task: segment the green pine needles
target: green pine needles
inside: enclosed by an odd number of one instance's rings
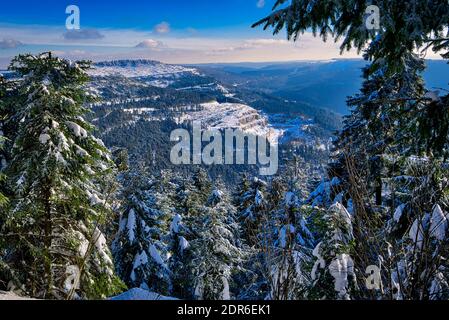
[[[1,217],[4,221],[2,232],[7,239],[4,260],[10,279],[9,287],[34,297],[63,299],[72,298],[103,298],[118,292],[122,285],[114,274],[114,268],[107,241],[101,230],[110,213],[109,193],[100,182],[113,173],[113,164],[103,143],[92,135],[93,127],[82,117],[89,111],[82,105],[97,98],[82,87],[90,80],[86,72],[91,64],[87,61],[73,62],[53,57],[51,53],[37,55],[20,55],[11,62],[10,69],[24,78],[18,85],[14,104],[7,106],[13,110],[11,120],[18,124],[11,153],[11,160],[6,169],[9,184],[15,191],[10,204],[11,208]]]

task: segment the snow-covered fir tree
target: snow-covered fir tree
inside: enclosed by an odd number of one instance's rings
[[[169,261],[169,267],[172,272],[172,295],[178,297],[191,297],[191,290],[189,290],[189,278],[188,276],[189,272],[188,263],[191,256],[190,251],[191,246],[187,239],[190,234],[186,226],[184,225],[183,218],[178,212],[174,216],[170,225],[170,233],[168,239],[168,247],[171,255]]]
[[[307,225],[301,202],[298,196],[301,192],[296,189],[297,184],[294,183],[288,184],[281,180],[276,179],[271,182],[270,195],[277,194],[281,196],[280,201],[269,202],[270,204],[277,203],[270,211],[267,223],[271,230],[269,230],[265,241],[262,242],[263,250],[268,270],[268,282],[270,287],[269,298],[277,300],[292,300],[303,299],[307,297],[307,291],[310,285],[310,275],[307,268],[311,261],[311,255],[314,242],[313,236]]]
[[[281,0],[275,4],[275,13],[255,24],[273,28],[274,34],[286,27],[289,39],[299,40],[304,32],[311,28],[325,40],[330,36],[342,40],[341,51],[355,47],[360,51],[366,47],[365,58],[370,64],[364,70],[364,83],[360,93],[349,99],[348,103],[353,109],[335,145],[334,161],[329,168],[330,179],[323,182],[311,196],[311,204],[327,212],[324,224],[327,230],[314,254],[317,258],[316,271],[333,263],[364,282],[364,268],[374,265],[382,269],[382,285],[376,291],[362,289],[348,291],[348,286],[339,286],[337,298],[366,298],[427,299],[431,297],[444,297],[446,279],[444,273],[445,267],[438,258],[444,250],[444,240],[434,241],[432,222],[441,235],[445,229],[445,199],[447,156],[448,127],[447,114],[447,96],[441,97],[434,91],[425,91],[423,81],[424,59],[415,53],[423,49],[446,50],[442,57],[447,57],[447,26],[449,7],[445,1],[430,2],[422,0],[407,2],[375,1],[380,11],[380,29],[370,31],[366,29],[365,6],[357,6],[353,0],[329,3],[301,0],[287,1]],[[350,246],[344,241],[340,246],[343,251],[331,253],[332,259],[325,258],[326,246],[329,242],[329,230],[335,230],[334,212],[344,212],[343,205],[348,207],[354,230]],[[317,286],[336,284],[330,276],[325,281],[314,272]],[[322,286],[317,298],[334,293]],[[417,261],[433,261],[424,266]],[[431,12],[439,12],[437,19]]]
[[[141,170],[131,171],[124,176],[127,185],[123,193],[124,199],[123,212],[120,218],[119,229],[113,244],[113,250],[117,271],[120,276],[130,288],[140,288],[153,291],[162,294],[170,294],[172,289],[172,279],[168,260],[171,254],[167,242],[168,230],[171,218],[175,215],[166,198],[169,194],[169,190],[164,190],[164,185],[169,182],[162,177],[150,178]]]
[[[313,188],[314,177],[310,177],[310,165],[303,158],[296,154],[293,154],[293,158],[287,161],[286,167],[285,174],[282,175],[285,181],[286,181],[287,187],[290,191],[294,191],[300,201],[305,199],[309,197],[311,189]]]
[[[354,239],[353,232],[352,219],[346,208],[339,203],[336,203],[326,212],[323,218],[326,223],[326,230],[323,238],[314,249],[313,254],[315,262],[311,271],[312,285],[310,292],[310,298],[315,299],[350,299],[357,286],[355,271],[354,262],[351,256],[351,246]]]
[[[7,99],[11,96],[11,83],[6,81],[0,73],[0,210],[4,211],[8,210],[7,205],[7,199],[6,195],[7,193],[6,176],[4,172],[7,162],[6,148],[5,146],[7,141],[5,136],[4,127],[5,122],[8,117],[7,107],[8,103]],[[7,289],[7,283],[1,280],[2,279],[8,278],[7,266],[5,265],[3,256],[7,254],[6,250],[7,248],[7,239],[0,235],[0,288]],[[3,229],[4,219],[6,218],[5,214],[0,214],[0,234]]]
[[[12,61],[10,68],[23,78],[19,85],[15,103],[7,107],[13,108],[11,121],[19,124],[11,153],[11,159],[6,170],[10,186],[14,193],[11,199],[11,209],[3,213],[4,224],[1,232],[7,237],[7,254],[3,258],[9,276],[9,288],[34,297],[47,298],[104,298],[117,292],[123,286],[115,275],[111,254],[101,229],[109,214],[109,194],[103,194],[97,182],[113,172],[109,154],[103,143],[92,135],[92,127],[83,117],[87,111],[82,105],[94,98],[82,86],[89,80],[86,70],[91,66],[87,61],[73,62],[53,57],[50,52],[36,56],[30,55],[20,55]]]
[[[170,226],[170,231],[168,240],[171,256],[169,262],[170,268],[173,272],[173,283],[172,294],[177,297],[182,298],[192,298],[192,281],[189,266],[189,262],[192,258],[190,249],[191,249],[190,241],[194,238],[191,230],[193,218],[196,214],[195,195],[195,189],[189,179],[181,178],[177,183],[174,193],[174,199],[175,214],[172,219]]]
[[[447,203],[448,199],[446,191],[449,187],[446,179],[440,178],[449,176],[448,168],[440,163],[422,159],[412,159],[408,161],[408,168],[404,176],[395,178],[394,188],[396,208],[387,225],[385,235],[389,242],[389,246],[383,259],[386,271],[390,270],[391,277],[385,275],[383,284],[385,293],[392,299],[424,299],[429,300],[446,299],[449,295],[449,288],[447,284],[449,279],[448,268],[445,256],[448,252],[448,225],[447,221],[449,217]],[[425,265],[421,261],[431,261]]]
[[[196,211],[195,210],[198,206],[206,204],[213,189],[213,187],[207,172],[203,169],[199,169],[189,178],[184,178],[179,181],[175,191],[175,195],[174,199],[177,211],[183,218],[188,220],[196,215]]]
[[[6,158],[3,152],[5,142],[5,138],[3,128],[3,124],[5,120],[6,116],[6,103],[4,100],[6,99],[8,92],[8,85],[6,81],[0,73],[0,207],[6,203],[6,196],[1,192],[5,190],[3,184],[5,177],[2,170],[6,167]],[[0,224],[1,227],[1,221]]]
[[[239,220],[241,221],[245,239],[250,246],[258,245],[258,237],[263,217],[264,219],[267,207],[266,196],[267,183],[264,181],[256,177],[250,180],[245,176],[243,176],[239,186],[238,193],[236,197],[236,201]]]
[[[194,298],[202,300],[229,300],[236,295],[230,290],[233,286],[232,279],[234,275],[239,269],[244,257],[244,252],[239,245],[239,227],[235,220],[235,209],[231,203],[228,195],[221,190],[215,189],[210,195],[208,203],[197,208],[198,212],[195,218],[194,227],[195,238],[190,242],[191,246],[192,258],[190,262],[190,269],[192,273],[193,285],[193,294]]]

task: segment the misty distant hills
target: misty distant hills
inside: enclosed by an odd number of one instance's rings
[[[361,70],[366,64],[364,60],[354,59],[305,62],[265,63],[212,64],[200,66],[201,71],[228,85],[261,91],[294,102],[306,103],[318,108],[326,108],[341,114],[347,114],[346,98],[358,92],[362,84]],[[443,60],[427,60],[427,69],[424,76],[429,89],[438,88],[449,89],[447,81],[447,74],[449,74],[449,65]]]

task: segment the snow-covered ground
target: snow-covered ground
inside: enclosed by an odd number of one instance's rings
[[[139,288],[134,288],[118,296],[111,298],[110,300],[120,301],[127,300],[153,301],[164,300],[178,300],[178,299],[170,297],[163,296],[156,293],[147,291]]]
[[[178,300],[178,299],[170,297],[163,296],[156,293],[147,291],[139,288],[135,288],[128,291],[110,299],[111,300],[117,300],[115,301],[127,300],[154,301],[161,300]],[[23,297],[19,296],[12,292],[0,291],[0,301],[4,301],[8,300],[12,301],[29,300],[37,300],[31,298]]]
[[[36,300],[34,299],[23,297],[21,297],[11,292],[8,292],[0,291],[0,301],[9,300]]]
[[[89,74],[92,76],[109,76],[118,74],[128,78],[148,77],[163,78],[184,73],[199,75],[198,71],[194,68],[187,68],[182,66],[165,64],[154,61],[138,60],[134,61],[130,60],[126,60],[122,61],[116,61],[104,62],[96,64],[93,70],[89,70]],[[165,85],[166,83],[161,82],[157,85]]]

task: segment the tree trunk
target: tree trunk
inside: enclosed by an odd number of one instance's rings
[[[377,206],[381,206],[382,204],[382,181],[379,177],[376,182],[375,192],[376,200],[376,204]]]

